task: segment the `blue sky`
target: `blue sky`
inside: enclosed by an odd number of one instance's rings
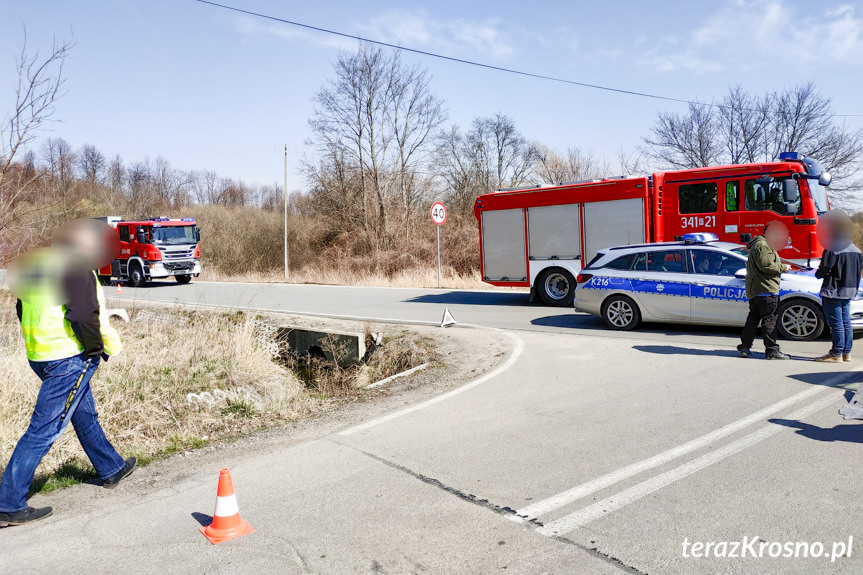
[[[53,37],[78,42],[67,65],[68,93],[61,99],[49,136],[66,138],[75,148],[87,142],[129,163],[162,155],[180,170],[207,169],[252,183],[282,182],[284,144],[289,147],[289,189],[301,189],[303,181],[297,167],[307,149],[307,122],[313,111],[312,97],[329,76],[338,51],[355,49],[357,42],[213,8],[191,0],[0,0],[3,21],[0,41],[0,115],[12,106],[14,62],[26,24],[30,48],[47,50]],[[834,103],[836,113],[863,115],[863,2],[774,0],[663,1],[602,1],[488,2],[361,0],[351,1],[221,0],[240,8],[446,55],[580,81],[686,99],[719,97],[734,83],[757,93],[813,80]],[[571,145],[612,157],[617,147],[634,148],[647,133],[659,110],[682,110],[683,105],[525,78],[404,53],[405,62],[425,65],[433,75],[432,88],[445,100],[451,122],[467,124],[473,117],[501,112],[512,117],[526,136],[562,150]],[[863,128],[863,117],[844,119],[853,128]]]

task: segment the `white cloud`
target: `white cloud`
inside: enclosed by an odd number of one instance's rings
[[[371,18],[367,21],[356,23],[354,29],[335,28],[341,32],[391,44],[429,51],[441,52],[448,56],[459,57],[481,56],[504,59],[515,53],[512,38],[518,36],[503,28],[503,23],[495,19],[479,20],[434,20],[424,13],[401,10],[392,10]],[[357,40],[304,29],[278,22],[268,22],[248,16],[238,16],[236,20],[239,31],[246,37],[272,36],[289,40],[301,39],[320,45],[351,49],[356,48]]]
[[[727,69],[750,70],[768,70],[778,62],[797,62],[807,66],[844,65],[860,69],[863,64],[863,17],[854,6],[846,4],[829,9],[817,8],[817,4],[793,6],[785,0],[736,0],[728,3],[687,34],[671,36],[658,40],[654,48],[645,52],[641,64],[666,72],[686,70],[698,73],[708,73]]]

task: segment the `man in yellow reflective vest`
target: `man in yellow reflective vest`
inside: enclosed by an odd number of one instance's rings
[[[113,488],[133,471],[136,461],[134,457],[124,460],[107,439],[98,419],[90,382],[100,362],[119,352],[121,345],[117,332],[111,327],[105,309],[104,297],[93,270],[106,258],[115,254],[106,254],[105,231],[100,223],[91,220],[75,222],[56,237],[51,247],[31,251],[20,258],[10,271],[10,285],[18,298],[17,309],[30,366],[42,382],[29,426],[17,444],[0,482],[0,526],[25,524],[46,517],[52,513],[51,507],[35,508],[27,506],[27,497],[37,466],[70,422],[83,448],[106,488]]]

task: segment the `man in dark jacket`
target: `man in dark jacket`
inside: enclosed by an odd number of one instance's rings
[[[832,335],[832,347],[828,353],[815,361],[839,363],[852,361],[851,354],[853,339],[853,332],[850,316],[850,301],[857,296],[863,268],[863,256],[858,248],[852,243],[853,225],[849,217],[842,212],[830,212],[822,217],[817,234],[825,247],[816,276],[823,279],[820,295],[822,299],[822,307]]]
[[[745,283],[747,297],[749,301],[749,312],[741,338],[742,342],[738,347],[741,357],[747,358],[751,356],[751,349],[759,323],[761,323],[766,359],[789,359],[781,351],[777,341],[777,325],[781,274],[791,268],[782,262],[777,251],[787,245],[788,230],[780,221],[774,221],[765,226],[764,235],[755,237],[747,246],[749,253],[746,267],[747,272]]]

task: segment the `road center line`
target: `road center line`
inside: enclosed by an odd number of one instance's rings
[[[652,469],[711,444],[715,441],[733,434],[774,414],[794,404],[822,393],[826,387],[835,385],[850,377],[846,372],[829,379],[820,386],[812,387],[762,409],[750,415],[660,454],[630,465],[548,498],[537,502],[518,510],[516,515],[510,517],[513,521],[522,522],[536,518],[647,470]]]
[[[507,331],[490,328],[485,328],[501,332],[513,340],[514,347],[506,361],[494,369],[462,386],[422,402],[365,422],[339,432],[339,435],[348,436],[371,428],[403,416],[426,408],[456,396],[476,387],[496,377],[510,368],[518,361],[525,347],[524,341],[514,334]]]
[[[697,459],[654,477],[612,496],[583,508],[562,518],[546,524],[536,531],[550,537],[564,535],[592,521],[596,520],[676,481],[729,457],[778,433],[786,428],[781,424],[770,424]],[[792,420],[800,420],[837,402],[841,398],[831,394],[788,415],[785,419]]]

